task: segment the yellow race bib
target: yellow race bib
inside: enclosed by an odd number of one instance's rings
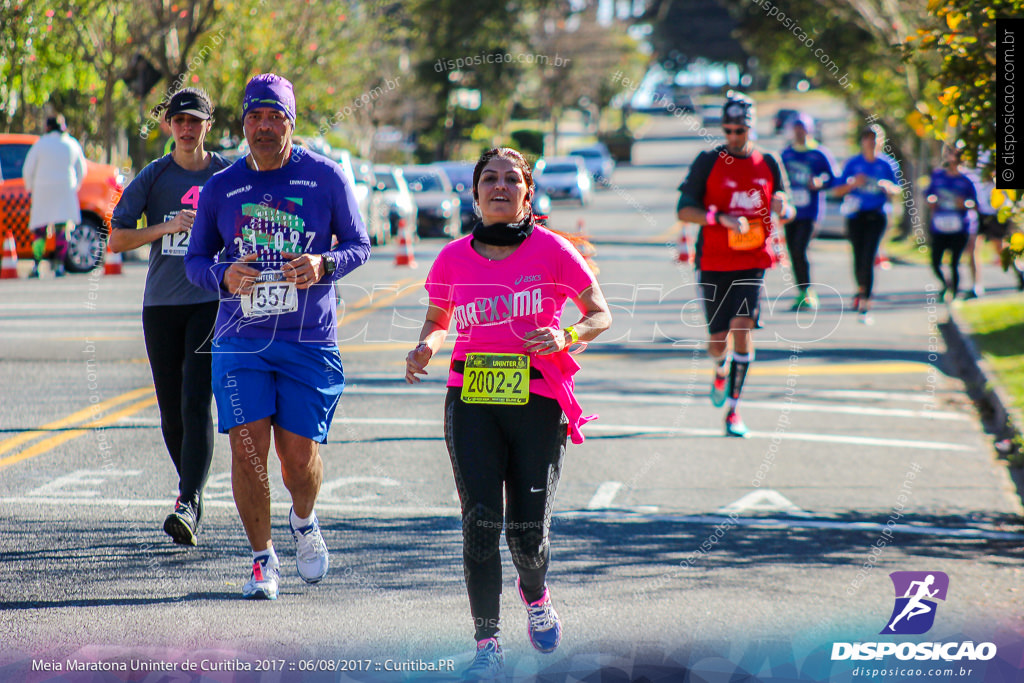
[[[529,356],[522,354],[503,354],[469,353],[465,361],[461,399],[467,403],[509,404],[522,405],[527,403],[529,398],[530,367]]]

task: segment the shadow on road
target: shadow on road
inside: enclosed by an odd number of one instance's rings
[[[130,524],[83,527],[77,522],[23,519],[17,527],[5,532],[0,553],[4,573],[0,583],[0,610],[41,610],[74,607],[115,607],[239,600],[237,590],[195,591],[201,584],[241,584],[249,550],[238,522],[221,520],[203,530],[200,548],[176,548],[154,528],[139,531]],[[729,568],[760,573],[766,566],[798,566],[807,570],[860,567],[881,535],[879,527],[862,529],[837,528],[840,523],[886,524],[888,512],[852,512],[815,520],[830,522],[829,528],[794,528],[766,520],[763,524],[730,525],[727,517],[712,517],[707,522],[645,517],[556,514],[552,524],[552,549],[558,559],[558,575],[570,581],[587,581],[604,576],[656,577],[687,570],[688,557],[695,569]],[[325,539],[331,551],[332,569],[323,587],[374,591],[381,599],[400,600],[407,591],[462,590],[461,527],[458,517],[429,517],[322,519]],[[886,552],[944,562],[959,560],[1000,567],[1024,560],[1021,540],[956,536],[958,529],[1021,531],[1017,517],[982,512],[965,515],[916,515],[899,522],[936,529],[928,534],[896,531]],[[279,556],[287,572],[293,569],[294,547],[279,524],[274,524]],[[720,579],[714,574],[696,571],[687,579],[711,585]],[[54,532],[43,537],[35,531],[45,522]]]

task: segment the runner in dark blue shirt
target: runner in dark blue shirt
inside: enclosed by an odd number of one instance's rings
[[[801,112],[791,123],[792,142],[780,154],[790,182],[790,200],[796,211],[796,218],[785,224],[784,232],[798,292],[792,308],[798,311],[803,305],[814,311],[818,306],[818,297],[811,287],[810,270],[807,252],[815,227],[815,222],[821,219],[823,212],[822,190],[829,188],[836,180],[833,160],[827,149],[816,142],[813,137],[813,120]]]
[[[946,146],[943,150],[943,166],[932,173],[925,194],[931,210],[929,225],[931,241],[931,262],[933,270],[941,284],[939,299],[943,301],[948,293],[953,300],[958,295],[960,282],[959,265],[962,254],[967,245],[970,235],[976,233],[978,189],[974,181],[962,172],[960,165],[962,148]],[[950,253],[951,277],[948,281],[943,271],[942,264],[946,252]]]
[[[220,431],[229,435],[232,453],[232,485],[236,506],[253,552],[251,576],[241,590],[246,599],[277,599],[281,566],[271,536],[271,500],[266,478],[272,440],[281,463],[282,476],[293,501],[288,523],[296,545],[296,566],[301,579],[311,584],[322,580],[329,570],[329,556],[314,508],[324,472],[318,444],[325,443],[346,380],[336,340],[336,303],[333,282],[368,260],[370,245],[350,184],[341,168],[332,160],[292,145],[297,110],[291,82],[274,74],[258,74],[247,83],[242,106],[243,128],[251,152],[210,181],[202,192],[192,240],[184,261],[189,280],[221,296],[213,347],[212,375]]]

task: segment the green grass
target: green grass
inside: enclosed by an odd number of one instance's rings
[[[930,267],[931,259],[930,245],[926,242],[922,251],[920,241],[913,236],[897,240],[892,239],[893,231],[891,227],[889,234],[883,239],[881,248],[889,258],[901,261]],[[993,262],[997,255],[996,251],[987,240],[979,240],[976,247],[979,251],[981,264],[988,264]],[[962,283],[966,283],[969,279],[967,258],[966,253],[962,256],[960,264]],[[949,258],[948,254],[943,262],[948,266]]]
[[[892,260],[920,265],[930,265],[930,250],[926,247],[924,250],[920,249],[920,244],[912,237],[899,240],[892,240],[887,236],[882,242],[882,251]],[[964,268],[965,264],[962,262],[960,267]]]
[[[1005,297],[973,300],[964,303],[960,310],[961,317],[972,327],[972,336],[982,355],[991,365],[1000,383],[1010,395],[1011,400],[1018,411],[1024,412],[1024,293]]]

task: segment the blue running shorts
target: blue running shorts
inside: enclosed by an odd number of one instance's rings
[[[231,428],[272,416],[272,422],[288,431],[325,444],[336,407],[344,388],[344,373],[340,353],[335,344],[316,344],[304,342],[241,338],[221,338],[212,345],[212,387],[217,406],[219,432],[228,433]]]

